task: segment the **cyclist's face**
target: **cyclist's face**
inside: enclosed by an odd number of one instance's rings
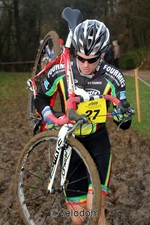
[[[99,55],[95,56],[87,56],[79,52],[78,53],[77,51],[76,56],[78,63],[80,69],[83,74],[88,74],[86,75],[90,74],[95,71],[95,70],[98,65],[100,60],[100,56]]]

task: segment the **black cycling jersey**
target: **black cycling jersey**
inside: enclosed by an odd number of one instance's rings
[[[74,82],[76,86],[82,88],[91,95],[108,94],[112,95],[118,98],[123,103],[124,107],[129,107],[129,104],[126,99],[126,90],[125,79],[122,73],[117,69],[113,66],[102,61],[101,60],[93,76],[89,76],[89,77],[82,75],[79,71],[77,67],[76,60],[74,60],[73,63],[72,68],[74,76]],[[43,83],[42,87],[36,97],[35,102],[35,106],[38,112],[41,113],[45,106],[47,106],[54,95],[56,91],[60,91],[62,112],[65,113],[66,107],[65,101],[68,99],[67,84],[65,75],[64,64],[56,64],[58,65],[53,65],[50,69],[47,74],[47,79]],[[80,134],[78,131],[78,135],[83,135],[95,132],[101,128],[101,124],[84,124],[80,130]],[[122,125],[121,128],[126,129],[130,127],[131,121],[129,121]],[[51,107],[52,109],[52,105],[50,103]]]
[[[104,195],[107,193],[109,182],[111,170],[111,162],[112,164],[110,149],[110,144],[108,134],[104,123],[96,124],[91,123],[87,123],[76,129],[75,133],[76,137],[85,147],[91,155],[95,162],[98,170],[101,181],[102,187],[102,192]],[[81,74],[80,73],[77,67],[76,60],[73,61],[72,68],[74,76],[74,82],[76,86],[82,88],[91,95],[102,94],[109,94],[114,96],[121,100],[125,108],[130,106],[129,105],[126,99],[126,94],[125,79],[123,75],[119,70],[112,66],[108,64],[101,61],[95,72],[93,76],[88,77]],[[68,99],[67,84],[65,75],[64,64],[58,64],[51,67],[47,74],[47,78],[44,80],[40,90],[37,95],[35,101],[35,106],[40,115],[42,111],[49,104],[52,110],[55,97],[56,92],[59,91],[61,98],[61,109],[65,114],[66,106],[66,100]],[[74,190],[79,189],[84,191],[83,193],[87,191],[90,184],[88,180],[86,181],[80,178],[85,176],[86,172],[86,168],[81,164],[82,168],[78,167],[76,171],[75,175],[70,177],[71,172],[74,167],[75,163],[81,158],[75,154],[72,154],[71,161],[69,168],[68,175],[67,174],[69,181],[74,181],[77,177],[80,182],[72,182],[72,186],[69,186],[69,190],[73,190],[74,191],[67,191],[67,201],[74,201],[74,196],[77,202],[77,196],[78,198],[78,203],[83,202],[85,198],[82,193],[78,193],[76,197]],[[121,129],[126,129],[131,125],[131,120],[121,125]]]

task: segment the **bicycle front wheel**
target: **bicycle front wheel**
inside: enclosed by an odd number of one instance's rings
[[[38,134],[31,139],[25,146],[20,156],[16,169],[16,186],[17,200],[23,221],[27,225],[70,225],[72,224],[65,200],[69,185],[69,179],[66,179],[66,183],[63,187],[60,187],[60,175],[63,169],[61,163],[56,173],[54,183],[55,191],[52,193],[47,192],[48,183],[49,175],[51,167],[51,163],[53,158],[56,147],[56,143],[58,135],[58,131],[45,131]],[[68,137],[66,144],[72,147],[74,153],[80,157],[80,161],[76,167],[79,167],[82,162],[85,166],[87,171],[86,176],[81,179],[85,180],[89,180],[92,185],[92,191],[90,192],[92,201],[91,207],[90,211],[85,211],[85,208],[83,209],[87,217],[85,224],[92,225],[97,225],[99,217],[101,204],[101,193],[100,182],[98,172],[92,158],[82,144],[73,137]],[[86,195],[87,193],[83,193],[83,191],[78,188],[77,192]],[[70,205],[74,210],[74,205],[70,201]],[[81,182],[81,180],[75,180],[72,182]],[[75,167],[72,173],[76,173],[76,169]],[[75,192],[75,189],[70,191]],[[79,216],[80,221],[80,214],[75,216]]]

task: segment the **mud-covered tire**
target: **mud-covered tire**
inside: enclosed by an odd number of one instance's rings
[[[53,156],[58,135],[58,131],[45,131],[40,133],[35,136],[27,143],[22,151],[16,167],[16,178],[15,183],[17,200],[21,214],[23,220],[26,225],[38,225],[42,224],[47,225],[58,225],[62,224],[67,225],[67,224],[72,225],[70,217],[64,216],[64,213],[67,211],[64,194],[65,190],[51,194],[47,194],[47,190],[50,167]],[[86,224],[91,225],[97,225],[98,220],[101,206],[101,192],[99,175],[93,160],[87,151],[81,143],[77,140],[71,136],[67,140],[67,144],[73,147],[73,149],[84,163],[86,167],[88,172],[87,174],[90,179],[92,183],[92,192],[91,192],[93,200],[92,206],[92,212]],[[55,179],[55,184],[57,187],[57,178],[61,177],[59,176],[60,170],[58,170]]]
[[[52,51],[53,49],[54,55],[52,59],[56,59],[59,54],[60,56],[60,49],[59,38],[58,34],[54,31],[49,31],[45,36],[42,41],[42,43],[39,48],[37,53],[33,68],[32,75],[32,77],[36,76],[42,69],[42,63],[41,63],[43,55],[43,50],[47,44]],[[36,111],[34,105],[34,96],[32,90],[29,95],[28,110],[28,114],[30,122],[32,127],[34,127],[36,123],[38,123],[36,116]],[[46,75],[44,73],[42,76],[38,77],[37,81],[36,79],[36,84],[37,90],[38,90]]]
[[[33,78],[39,71],[41,71],[42,67],[41,69],[41,57],[43,50],[44,49],[46,44],[50,45],[50,48],[53,49],[54,53],[54,57],[51,59],[56,59],[57,57],[60,53],[60,49],[59,38],[58,34],[54,31],[49,31],[45,36],[40,47],[39,46],[38,52],[36,56],[35,62],[33,68],[32,74]]]

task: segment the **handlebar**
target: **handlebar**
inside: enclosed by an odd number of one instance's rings
[[[67,107],[67,113],[64,115],[58,118],[56,118],[52,113],[49,117],[52,122],[60,126],[64,124],[66,124],[72,121],[76,121],[82,120],[83,122],[87,122],[88,120],[87,116],[82,114],[82,115],[77,114],[77,113],[73,106],[76,102],[76,104],[84,101],[82,97],[80,96],[76,97],[72,97],[68,99],[66,103]],[[120,100],[113,96],[109,95],[94,95],[96,96],[91,96],[90,95],[89,100],[94,100],[98,99],[103,98],[116,104],[117,108],[119,106]],[[107,117],[110,118],[112,118],[112,114],[111,113],[107,113]]]

